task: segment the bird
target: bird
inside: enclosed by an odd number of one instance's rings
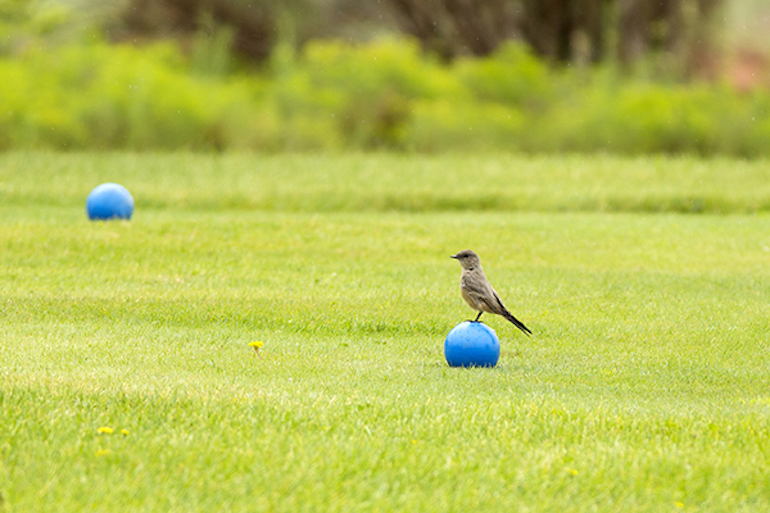
[[[471,308],[479,312],[474,322],[479,322],[479,319],[484,312],[500,315],[513,324],[528,336],[532,333],[523,323],[513,316],[503,304],[500,298],[484,274],[479,257],[474,251],[465,249],[450,257],[458,260],[463,269],[460,282],[461,293],[463,298]]]

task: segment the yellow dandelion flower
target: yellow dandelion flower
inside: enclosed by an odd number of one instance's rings
[[[681,502],[677,501],[676,503],[675,501],[675,506],[680,509],[684,508],[684,504]]]
[[[109,427],[100,427],[97,429],[97,433],[102,434],[113,434],[115,430]]]
[[[578,471],[575,469],[570,469],[572,468],[568,469],[568,473],[574,476],[576,476],[578,475]]]
[[[122,435],[126,436],[130,433],[129,432],[127,429],[123,429],[120,431]]]
[[[249,342],[249,346],[254,348],[255,352],[256,351],[260,358],[261,358],[261,354],[259,353],[259,349],[265,345],[262,341],[255,341],[250,343]]]

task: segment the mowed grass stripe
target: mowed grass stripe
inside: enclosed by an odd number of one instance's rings
[[[492,155],[313,154],[303,155],[207,154],[184,153],[162,154],[104,153],[59,154],[10,152],[0,155],[0,200],[3,204],[80,206],[93,187],[107,181],[119,182],[132,192],[139,208],[231,209],[298,212],[375,211],[586,211],[627,212],[740,213],[760,212],[770,210],[770,164],[767,160],[701,159],[690,157],[542,156]]]

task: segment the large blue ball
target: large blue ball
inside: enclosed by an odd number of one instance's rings
[[[497,364],[500,354],[500,342],[494,330],[481,322],[465,321],[454,327],[447,335],[444,346],[445,357],[449,365],[453,367],[493,367]]]
[[[122,219],[130,219],[134,210],[134,201],[131,195],[127,189],[119,184],[111,183],[104,183],[93,189],[87,198],[86,209],[89,219],[93,220]]]

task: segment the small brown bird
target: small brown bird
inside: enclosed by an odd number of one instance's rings
[[[458,260],[463,269],[460,282],[461,295],[471,308],[480,312],[473,322],[477,322],[484,312],[501,315],[527,335],[533,333],[524,324],[513,316],[503,304],[498,295],[486,277],[481,266],[480,259],[476,253],[470,250],[463,250],[450,257]]]

